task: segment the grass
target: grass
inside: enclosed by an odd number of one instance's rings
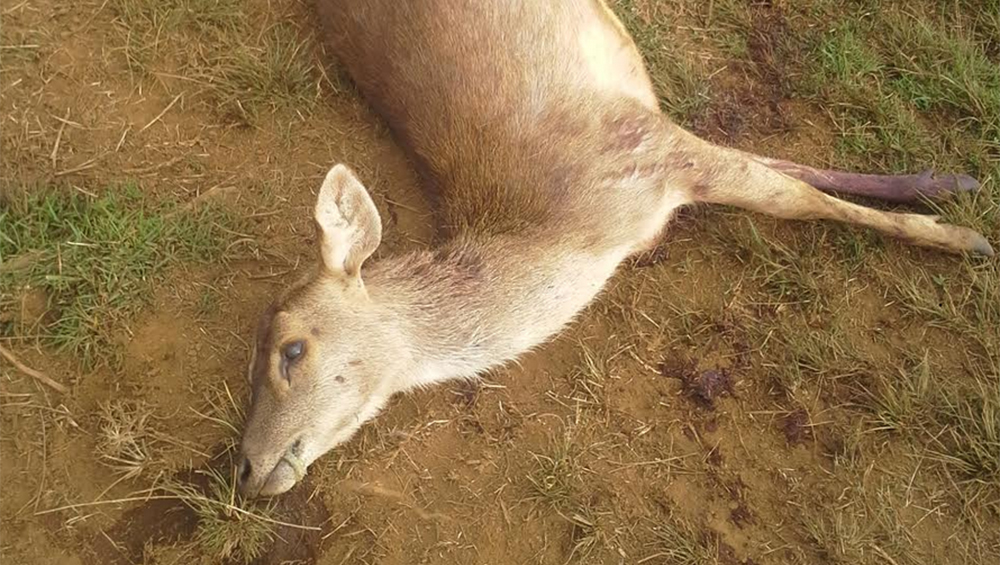
[[[947,396],[941,411],[944,421],[948,424],[945,428],[947,435],[940,441],[945,451],[940,455],[946,463],[955,469],[962,480],[990,487],[991,504],[995,511],[1000,511],[1000,387],[993,383],[981,383],[972,390],[954,392]]]
[[[311,56],[312,38],[299,38],[299,30],[281,19],[259,29],[261,17],[243,3],[232,0],[117,0],[113,6],[125,61],[135,80],[143,80],[166,73],[195,84],[214,113],[226,121],[247,126],[255,125],[265,114],[281,110],[299,114],[308,113],[319,93],[319,79]]]
[[[860,89],[860,83],[875,77],[883,68],[882,62],[878,56],[869,49],[867,39],[857,30],[857,26],[848,24],[839,27],[823,37],[818,48],[818,52],[823,81],[832,80],[845,85],[857,85]]]
[[[719,553],[717,548],[710,545],[707,539],[692,526],[685,522],[677,520],[671,520],[650,528],[655,540],[651,545],[652,553],[640,559],[636,564],[649,563],[667,563],[675,565],[708,565],[720,563]]]
[[[790,307],[803,311],[817,311],[825,308],[825,296],[819,284],[819,273],[822,267],[816,264],[815,258],[823,256],[816,253],[802,252],[802,241],[798,241],[795,249],[775,239],[769,239],[758,230],[752,219],[746,219],[747,231],[732,237],[736,257],[746,262],[751,271],[751,275],[765,291],[772,305],[785,308]]]
[[[531,490],[526,500],[540,503],[563,519],[570,527],[569,540],[570,546],[566,562],[585,562],[590,557],[609,545],[609,537],[600,525],[598,513],[586,497],[588,489],[583,476],[585,470],[580,461],[586,449],[576,444],[574,428],[567,427],[560,441],[553,443],[547,453],[531,453],[536,467],[527,477]]]
[[[573,442],[572,436],[568,431],[559,443],[555,443],[548,454],[533,453],[536,465],[535,470],[527,477],[533,492],[530,498],[537,501],[543,502],[550,507],[558,509],[564,509],[572,507],[575,503],[575,496],[581,485],[580,475],[581,471],[578,461],[579,449]]]
[[[939,390],[933,377],[930,361],[925,357],[921,362],[910,370],[902,369],[886,374],[881,372],[876,375],[873,390],[866,391],[874,411],[872,431],[888,431],[903,434],[916,430],[927,424],[928,409],[932,407]]]
[[[739,303],[775,303],[784,314],[745,323],[748,330],[768,344],[762,355],[786,391],[796,392],[805,381],[826,386],[846,375],[851,382],[868,382],[867,398],[860,407],[872,414],[871,431],[904,435],[917,445],[931,444],[937,461],[969,489],[965,494],[978,498],[987,484],[992,502],[997,494],[996,397],[1000,388],[1000,347],[999,288],[995,262],[967,261],[949,269],[894,258],[899,247],[848,228],[806,227],[807,238],[789,242],[770,236],[753,226],[724,233],[718,242],[735,249],[756,285],[746,290]],[[808,101],[829,110],[837,132],[835,165],[875,171],[917,171],[931,167],[968,172],[979,177],[985,188],[977,195],[941,204],[937,211],[948,221],[976,228],[994,241],[1000,236],[997,219],[1000,149],[997,134],[1000,117],[1000,67],[996,59],[996,40],[981,30],[994,30],[998,11],[996,1],[975,10],[934,9],[923,2],[901,9],[876,0],[833,6],[816,1],[808,17],[824,19],[823,27],[792,27],[790,41],[811,47],[806,55],[786,62],[799,78],[793,89]],[[956,349],[947,354],[963,368],[961,378],[947,376],[943,366],[921,354],[909,355],[923,360],[902,370],[853,347],[834,312],[842,300],[828,292],[848,279],[855,282],[874,281],[900,315],[916,326],[925,325],[946,333]],[[824,527],[840,540],[853,538],[849,521],[829,521]],[[827,319],[820,334],[801,330],[818,313]],[[746,21],[740,11],[720,17],[725,22]],[[832,247],[816,246],[833,231]],[[846,546],[833,553],[853,554]],[[842,258],[830,263],[831,250]]]
[[[217,43],[235,35],[246,26],[247,16],[243,9],[242,3],[234,0],[114,0],[110,6],[122,38],[121,50],[129,70],[138,78],[154,75],[155,67],[163,58],[176,56],[178,48],[194,35],[204,37],[207,44]],[[190,42],[186,44],[197,48],[186,52],[178,62],[196,60],[203,55],[200,42]]]
[[[948,273],[933,274],[923,271],[908,273],[889,273],[887,283],[893,285],[892,290],[907,313],[934,326],[949,330],[963,336],[976,347],[968,351],[971,355],[981,358],[987,371],[995,375],[1000,374],[1000,328],[1000,269],[994,264],[977,265],[967,264],[961,268]]]
[[[874,525],[864,517],[838,509],[832,516],[822,516],[815,522],[808,524],[808,534],[819,550],[824,562],[833,563],[860,563],[875,562],[874,548],[879,546],[874,533]]]
[[[318,94],[318,87],[312,62],[304,56],[309,40],[300,40],[295,29],[285,24],[276,24],[260,36],[256,43],[239,45],[233,52],[221,52],[209,58],[206,65],[192,68],[190,72],[193,77],[208,85],[220,113],[250,124],[257,120],[262,112],[282,109],[299,112],[309,110]]]
[[[1000,512],[1000,387],[995,379],[982,377],[960,381],[946,380],[940,376],[940,368],[926,356],[909,369],[900,369],[896,374],[876,375],[874,385],[865,391],[870,412],[869,432],[897,434],[917,451],[923,451],[940,464],[953,481],[968,488],[958,493],[968,500],[975,500],[993,512]]]
[[[117,400],[104,403],[101,408],[100,419],[100,432],[97,449],[102,462],[125,479],[132,479],[149,473],[158,465],[155,456],[156,433],[153,428],[152,411],[148,405],[142,402],[127,400]]]
[[[620,0],[613,5],[614,11],[633,37],[650,71],[650,75],[664,111],[680,123],[687,123],[699,112],[705,108],[709,100],[710,84],[700,62],[687,51],[676,44],[671,15],[666,13],[663,6],[648,2],[638,2],[631,0]]]
[[[210,557],[214,562],[251,563],[270,548],[276,537],[276,525],[287,525],[277,520],[273,502],[244,501],[238,493],[234,476],[235,469],[231,461],[224,467],[232,473],[223,473],[214,468],[195,470],[193,479],[185,480],[176,476],[166,478],[161,458],[164,442],[170,439],[157,429],[153,412],[150,406],[141,401],[115,400],[102,404],[100,416],[100,431],[97,451],[104,463],[120,476],[105,492],[124,480],[143,478],[158,486],[154,489],[180,501],[192,510],[196,524],[191,542],[200,554]],[[206,412],[195,411],[196,415],[221,427],[235,439],[243,420],[242,404],[238,403],[224,381],[221,387],[210,387],[206,397]],[[223,454],[231,453],[235,445],[231,443]]]
[[[593,407],[602,407],[605,403],[605,396],[604,389],[610,377],[609,370],[611,355],[596,352],[589,346],[581,341],[579,347],[581,362],[579,366],[575,367],[569,378],[571,389],[569,396],[572,401],[582,406]]]
[[[772,337],[765,355],[767,365],[771,368],[782,391],[790,399],[799,398],[825,386],[830,386],[840,380],[853,378],[865,370],[865,361],[850,344],[843,330],[837,326],[803,332],[799,320],[786,319],[777,322],[769,331]]]
[[[988,58],[981,44],[965,35],[904,11],[891,13],[884,21],[890,33],[885,34],[883,48],[894,70],[890,86],[921,111],[936,110],[957,111],[966,117],[959,123],[960,127],[968,127],[970,132],[992,143],[1000,143],[1000,70],[996,62]]]
[[[236,490],[234,478],[212,470],[202,472],[208,481],[206,492],[191,484],[176,483],[165,486],[164,490],[172,494],[194,511],[198,522],[193,540],[204,554],[221,562],[248,563],[258,558],[268,549],[275,538],[275,526],[272,506],[250,505],[241,501]]]
[[[890,171],[912,170],[934,164],[945,167],[966,169],[983,179],[996,174],[995,162],[1000,150],[1000,66],[987,54],[988,44],[954,21],[930,15],[918,4],[909,9],[877,9],[864,12],[864,16],[844,19],[814,41],[813,64],[805,90],[831,105],[843,131],[839,147],[844,163]],[[957,148],[961,157],[947,157]]]
[[[228,236],[223,226],[231,222],[221,210],[205,207],[189,213],[168,204],[161,204],[148,200],[136,185],[129,184],[108,190],[99,198],[43,191],[14,199],[0,207],[0,221],[5,227],[0,238],[0,259],[4,264],[0,287],[10,307],[27,288],[43,292],[52,318],[40,329],[41,341],[72,354],[86,365],[112,360],[122,329],[151,298],[157,282],[163,279],[169,268],[177,263],[213,261],[222,255]],[[6,334],[27,335],[21,329],[8,324]]]
[[[204,397],[204,406],[190,409],[196,416],[210,422],[222,431],[226,436],[227,451],[235,451],[245,418],[245,411],[246,399],[235,396],[226,382],[222,381],[220,385],[207,385]]]

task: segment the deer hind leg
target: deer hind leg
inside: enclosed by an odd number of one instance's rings
[[[971,192],[981,188],[977,180],[969,176],[962,174],[937,174],[931,171],[926,171],[920,174],[900,175],[882,175],[853,173],[842,171],[818,169],[788,161],[773,159],[745,153],[751,159],[794,178],[801,180],[823,192],[859,195],[886,201],[901,203],[915,202],[925,198],[936,199],[962,192]]]
[[[850,203],[830,196],[802,181],[785,174],[742,153],[714,146],[692,136],[688,139],[698,146],[697,150],[681,152],[673,156],[685,159],[689,170],[688,184],[692,199],[696,201],[734,206],[786,219],[814,220],[819,219],[835,220],[872,228],[915,245],[936,248],[955,253],[969,252],[993,257],[993,249],[983,236],[968,228],[938,223],[936,216],[885,212]]]

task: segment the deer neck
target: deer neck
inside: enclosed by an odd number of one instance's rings
[[[594,298],[628,252],[625,248],[607,248],[601,251],[567,243],[565,233],[558,239],[563,243],[547,240],[543,234],[493,237],[486,241],[459,238],[436,249],[385,259],[373,265],[366,276],[368,293],[384,314],[397,321],[406,354],[412,359],[412,373],[402,376],[398,388],[402,390],[455,378],[468,377],[503,363],[540,344],[557,332]]]

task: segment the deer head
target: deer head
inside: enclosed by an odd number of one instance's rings
[[[374,417],[397,388],[397,376],[406,372],[407,357],[399,333],[394,329],[393,320],[370,299],[361,276],[361,267],[381,242],[381,222],[379,214],[364,186],[346,166],[336,165],[328,172],[314,208],[320,259],[317,270],[277,298],[259,319],[248,375],[253,393],[242,440],[238,474],[240,491],[246,496],[272,496],[287,491],[303,477],[308,464],[346,440],[365,422]]]

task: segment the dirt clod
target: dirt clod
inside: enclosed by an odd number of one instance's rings
[[[708,370],[689,377],[683,380],[685,391],[695,402],[707,408],[714,408],[715,400],[721,396],[733,394],[733,382],[730,376],[723,370]]]
[[[788,414],[782,419],[781,428],[789,444],[796,445],[801,443],[811,438],[812,434],[809,424],[809,416],[805,410],[799,409]]]

